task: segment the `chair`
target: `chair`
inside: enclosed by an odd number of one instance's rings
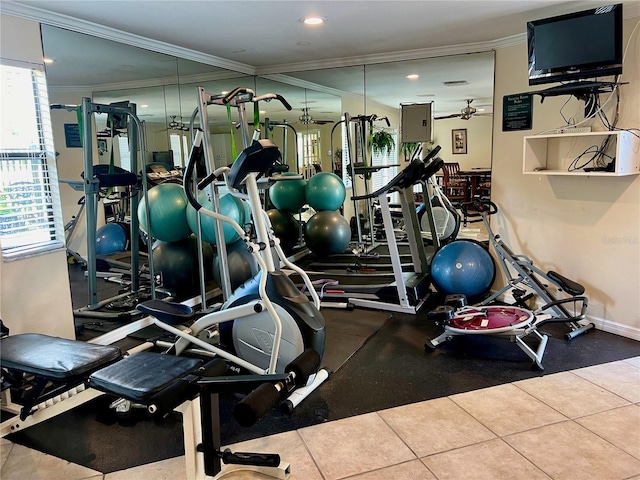
[[[476,193],[483,199],[489,199],[491,190],[491,175],[483,175],[479,180],[479,182]]]
[[[452,203],[460,203],[467,200],[468,182],[466,178],[459,176],[459,163],[456,162],[452,163],[443,163],[443,191]]]

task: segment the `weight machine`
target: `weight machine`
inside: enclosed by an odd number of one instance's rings
[[[95,103],[85,96],[80,107],[55,105],[51,108],[80,109],[79,122],[82,126],[83,164],[84,168],[82,176],[84,196],[83,201],[86,223],[87,258],[85,263],[88,281],[88,305],[74,311],[77,316],[101,318],[127,317],[140,314],[135,308],[139,297],[144,299],[155,298],[155,288],[152,280],[150,288],[141,286],[140,278],[139,223],[136,212],[138,207],[140,188],[145,196],[147,190],[146,177],[141,181],[137,174],[140,163],[144,164],[145,146],[142,130],[142,123],[136,113],[136,105],[126,101],[107,105]],[[98,274],[96,252],[97,226],[97,212],[99,197],[102,191],[117,187],[125,187],[130,201],[130,252],[131,256],[130,267],[131,280],[127,292],[102,301],[98,301],[97,286]],[[113,165],[99,164],[93,165],[93,137],[92,120],[94,114],[108,114],[114,128],[127,128],[131,155],[131,172]],[[125,305],[124,309],[117,308],[112,311],[100,310],[105,306],[118,304]],[[152,255],[149,255],[150,278],[154,278]]]
[[[379,117],[375,114],[352,116],[346,111],[342,119],[333,126],[331,133],[331,150],[335,152],[333,142],[334,132],[339,125],[343,125],[346,138],[346,152],[348,164],[347,170],[352,182],[351,188],[353,193],[352,197],[358,242],[359,247],[364,244],[365,236],[360,219],[364,218],[369,227],[369,233],[367,237],[373,248],[375,244],[374,215],[372,200],[369,183],[372,174],[385,168],[398,167],[398,164],[372,166],[370,155],[370,134],[374,127],[375,122],[384,121],[389,128],[390,123],[387,117]],[[359,199],[357,176],[363,176],[364,192]],[[366,200],[366,215],[362,215],[358,200]]]

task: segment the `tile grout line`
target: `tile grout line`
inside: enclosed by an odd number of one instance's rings
[[[385,420],[383,416],[378,413],[381,411],[376,411],[375,413],[378,418],[382,420],[382,421],[393,433],[407,448],[408,450],[412,452],[415,458],[414,459],[387,466],[386,468],[393,466],[401,465],[401,464],[416,460],[420,461],[424,466],[433,476],[437,478],[434,472],[433,472],[422,462],[420,457],[416,453],[390,424]],[[400,407],[394,407],[397,408],[402,408]],[[430,401],[429,399],[425,401]]]
[[[567,373],[587,382],[592,385],[603,390],[621,400],[627,403],[627,405],[616,406],[608,408],[599,412],[591,413],[582,415],[572,418],[547,403],[536,395],[525,390],[515,384],[524,381],[520,380],[516,382],[512,382],[513,385],[520,390],[526,393],[555,411],[571,420],[574,420],[609,411],[633,404],[632,402],[614,392],[583,377],[575,373],[575,370],[570,371],[553,373],[552,375],[556,375],[558,373]],[[541,379],[545,377],[537,377]]]
[[[315,457],[312,453],[307,443],[304,438],[300,433],[300,429],[295,429],[296,434],[302,443],[313,463],[323,480],[327,480],[326,476],[325,475],[318,464],[318,463]],[[309,427],[304,427],[307,428],[312,428],[313,426]]]

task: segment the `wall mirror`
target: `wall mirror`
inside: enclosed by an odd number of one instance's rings
[[[56,27],[42,25],[43,50],[46,57],[53,60],[46,68],[51,103],[80,104],[82,97],[91,97],[95,102],[106,104],[125,100],[136,104],[138,117],[144,122],[147,155],[146,162],[153,162],[153,152],[173,152],[176,165],[183,165],[191,144],[186,133],[191,115],[197,104],[196,86],[202,86],[210,93],[219,93],[239,86],[254,87],[253,76],[241,74],[222,68],[179,58]],[[225,108],[211,108],[210,118],[213,131],[225,128],[228,122]],[[106,130],[106,115],[95,115],[96,131],[100,132]],[[118,165],[124,161],[120,147],[125,148],[126,142],[120,142],[111,151],[115,151]],[[100,163],[109,162],[104,156],[104,149],[99,149]],[[56,145],[64,146],[64,139],[56,138]],[[230,147],[225,147],[229,152],[222,161],[230,161]],[[110,147],[110,142],[103,143]]]
[[[462,168],[490,167],[492,128],[494,52],[485,52],[304,71],[285,72],[255,77],[55,27],[42,25],[43,53],[56,61],[46,67],[52,102],[79,103],[82,96],[92,96],[96,102],[105,103],[128,100],[138,105],[138,114],[145,124],[148,156],[146,161],[152,161],[153,152],[173,151],[176,155],[175,164],[182,164],[190,146],[185,130],[196,104],[196,86],[202,86],[210,93],[227,91],[240,86],[252,88],[259,94],[270,92],[282,95],[294,108],[288,112],[276,101],[262,102],[260,119],[275,123],[265,134],[271,136],[280,146],[290,170],[312,168],[344,174],[345,167],[342,128],[333,128],[346,111],[351,115],[375,115],[389,118],[390,126],[378,124],[396,137],[397,149],[394,158],[386,160],[399,166],[386,172],[385,178],[402,168],[405,158],[401,153],[400,104],[433,102],[433,141],[442,146],[441,155],[446,161],[458,161]],[[238,149],[242,144],[236,130],[230,125],[225,108],[211,106],[208,111],[212,135],[218,135],[214,155],[216,167],[233,161],[230,134],[234,131]],[[450,132],[466,128],[467,154],[454,154]],[[476,110],[467,120],[461,118],[463,109],[470,106]],[[96,119],[98,130],[106,128],[106,119]],[[253,121],[253,111],[247,111],[248,119]]]

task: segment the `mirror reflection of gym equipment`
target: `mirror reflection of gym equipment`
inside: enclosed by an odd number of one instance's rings
[[[542,355],[545,354],[545,366],[551,374],[562,370],[577,368],[615,359],[625,358],[635,354],[633,350],[625,350],[629,346],[624,343],[602,341],[607,339],[603,332],[594,332],[590,329],[590,335],[579,339],[577,343],[570,348],[562,343],[564,328],[569,328],[570,332],[578,331],[587,322],[585,317],[586,300],[582,305],[582,310],[579,307],[573,314],[557,317],[557,322],[552,319],[550,322],[539,321],[537,307],[532,306],[528,293],[522,294],[518,290],[521,287],[528,288],[527,283],[532,283],[534,292],[536,284],[530,277],[540,276],[544,288],[541,291],[544,294],[544,290],[554,290],[557,288],[567,293],[569,290],[577,298],[582,296],[577,294],[582,293],[581,290],[589,290],[589,296],[596,301],[591,304],[590,319],[606,324],[608,320],[599,317],[600,315],[617,319],[616,314],[621,313],[627,315],[622,322],[628,322],[628,316],[625,308],[628,306],[628,296],[620,293],[623,288],[625,292],[628,291],[624,285],[616,284],[624,287],[617,291],[605,287],[607,275],[610,279],[615,275],[610,270],[616,269],[612,265],[617,266],[618,270],[629,272],[629,268],[621,260],[618,252],[630,250],[627,245],[611,245],[612,248],[608,248],[607,257],[611,256],[609,260],[593,266],[592,270],[599,270],[597,276],[586,271],[582,265],[580,255],[576,255],[576,248],[569,253],[568,248],[556,245],[559,236],[557,228],[545,230],[548,224],[553,224],[554,220],[560,220],[566,228],[566,236],[576,241],[576,246],[585,248],[585,253],[600,252],[603,250],[592,246],[585,246],[585,242],[576,237],[581,233],[578,230],[582,228],[589,233],[595,232],[589,221],[596,221],[599,227],[601,221],[605,228],[612,225],[610,212],[617,213],[619,206],[622,213],[627,213],[629,209],[625,202],[629,192],[633,192],[634,180],[625,178],[617,179],[603,171],[595,173],[592,179],[588,179],[599,187],[594,192],[591,188],[583,189],[577,188],[585,185],[587,179],[581,179],[576,175],[570,180],[568,178],[550,177],[547,174],[557,175],[558,172],[537,173],[538,167],[535,166],[536,171],[522,172],[531,176],[520,175],[517,163],[507,163],[502,156],[519,157],[515,148],[505,138],[509,136],[517,137],[519,133],[485,132],[485,138],[496,140],[495,156],[492,151],[482,157],[485,160],[489,159],[497,160],[496,188],[494,190],[496,200],[504,210],[504,219],[502,214],[492,219],[491,225],[497,230],[499,226],[504,239],[517,244],[529,254],[532,250],[537,264],[541,258],[543,261],[539,263],[546,264],[547,268],[571,273],[582,272],[586,288],[551,271],[536,271],[533,262],[526,257],[515,254],[495,239],[495,242],[472,242],[467,240],[455,240],[459,233],[461,237],[466,237],[471,229],[468,227],[471,223],[470,217],[462,224],[454,206],[464,206],[465,202],[472,199],[487,199],[490,191],[486,188],[491,186],[489,179],[477,175],[477,166],[491,166],[489,161],[481,163],[466,155],[466,143],[458,146],[456,142],[452,148],[455,150],[465,150],[465,155],[462,152],[455,152],[457,155],[453,157],[449,156],[451,129],[469,126],[469,155],[476,151],[478,144],[471,135],[473,122],[480,119],[474,115],[472,120],[459,116],[456,112],[459,107],[450,111],[456,113],[455,117],[468,122],[468,125],[451,123],[442,129],[446,130],[445,133],[439,133],[436,143],[441,143],[444,149],[440,157],[448,163],[458,162],[458,180],[462,180],[459,185],[466,184],[466,193],[461,198],[448,198],[444,193],[445,185],[440,185],[435,180],[444,176],[437,173],[431,176],[423,175],[412,191],[422,239],[427,247],[427,252],[434,256],[426,258],[432,262],[428,267],[433,278],[433,269],[431,268],[434,264],[433,258],[440,254],[439,260],[445,256],[448,246],[461,247],[461,250],[470,250],[472,247],[483,264],[492,265],[494,272],[503,273],[495,267],[502,267],[490,259],[492,258],[519,270],[515,277],[506,274],[500,279],[519,284],[519,287],[500,292],[507,297],[513,294],[514,298],[520,305],[511,306],[510,311],[515,315],[505,321],[509,323],[503,335],[514,342],[513,356],[508,342],[502,342],[508,345],[502,349],[499,345],[500,341],[493,341],[487,338],[469,340],[469,337],[498,337],[499,328],[487,328],[487,322],[490,326],[493,319],[495,305],[476,305],[472,307],[459,307],[459,316],[436,319],[436,323],[431,321],[423,322],[426,318],[420,314],[425,312],[406,310],[409,315],[393,315],[388,323],[371,337],[366,347],[375,346],[377,351],[374,355],[370,355],[362,362],[362,354],[368,353],[365,347],[350,359],[344,371],[345,375],[351,378],[345,389],[343,384],[334,388],[325,388],[320,397],[316,396],[317,404],[313,404],[304,414],[313,419],[312,421],[324,421],[332,418],[327,418],[327,412],[334,414],[340,409],[350,416],[354,410],[349,410],[349,402],[359,403],[357,413],[379,411],[382,408],[392,407],[410,402],[420,402],[426,398],[431,398],[432,389],[429,388],[432,384],[436,390],[442,386],[447,392],[438,392],[439,395],[460,393],[461,390],[455,390],[463,385],[462,389],[479,388],[491,385],[492,382],[514,379],[533,378],[525,372],[524,355],[534,362],[538,368],[542,369]],[[379,244],[376,247],[386,244],[386,235],[393,230],[393,239],[400,239],[402,235],[407,236],[407,232],[415,232],[416,218],[412,215],[398,215],[397,210],[402,210],[405,204],[398,200],[398,193],[409,193],[391,182],[388,191],[378,190],[372,186],[371,191],[374,191],[369,199],[366,191],[351,192],[356,198],[360,198],[360,202],[373,201],[374,210],[378,215],[368,216],[364,231],[364,238],[360,238],[359,242],[364,243],[370,240]],[[195,382],[195,387],[202,393],[211,391],[212,395],[200,402],[192,402],[182,410],[185,416],[195,418],[198,416],[195,412],[199,408],[206,416],[216,409],[217,398],[214,398],[216,386],[197,371],[200,367],[195,366],[195,372],[188,366],[181,374],[186,374],[180,378],[186,382]],[[526,85],[517,79],[522,75],[515,75],[513,81],[506,78],[505,54],[501,50],[496,52],[498,89],[496,92],[495,108],[498,109],[501,96],[510,93],[504,90],[511,88],[518,91],[525,91]],[[354,113],[364,112],[367,115],[372,112],[380,112],[377,106],[369,103],[375,90],[369,81],[376,76],[371,74],[377,65],[362,66],[364,91],[364,109],[346,102],[340,109],[333,112],[344,112],[345,110]],[[528,207],[521,191],[528,193],[528,188],[535,194],[540,202],[540,212],[543,208],[548,208],[549,222],[539,220],[535,218],[528,219],[529,213],[522,207]],[[377,305],[372,303],[368,312],[365,304],[357,317],[346,312],[344,314],[344,322],[345,329],[353,327],[351,319],[368,320],[370,315],[378,311]],[[406,167],[406,173],[395,179],[404,186],[403,179],[410,177],[413,169],[428,168],[426,161],[424,166],[414,162],[416,155],[412,155],[408,160],[405,158],[406,164],[403,165],[401,156],[399,159],[401,165]],[[330,118],[320,105],[305,105],[303,113],[305,120],[308,116],[314,120]],[[290,372],[278,379],[270,378],[269,383],[275,382],[274,388],[288,390],[291,385],[299,386],[298,382],[289,376]],[[615,99],[616,96],[625,100],[621,102],[622,119],[628,111],[625,106],[628,99],[636,99],[633,94],[629,97],[625,95],[625,89],[630,90],[630,87],[617,88],[609,87],[617,94],[609,97],[609,99]],[[182,113],[173,107],[170,112],[168,110],[170,103],[168,99],[165,99],[164,123],[173,128],[173,121],[168,121],[176,113],[181,113],[174,117],[183,122]],[[432,341],[432,345],[439,343],[435,352],[431,352],[426,356],[421,344],[426,338],[440,339],[442,342]],[[445,287],[440,277],[439,281],[433,281],[431,286],[434,290],[429,290],[432,299],[443,293]],[[319,158],[325,161],[327,158],[334,160],[337,150],[334,152],[332,148],[327,152],[326,141],[320,151]],[[213,458],[205,458],[205,463],[216,463],[216,456],[224,459],[234,455],[229,452],[222,452],[218,448],[214,448],[215,455]],[[385,400],[378,402],[378,397],[383,397],[387,390],[395,390],[396,403],[385,404]],[[166,139],[161,139],[156,146],[148,148],[155,151],[168,151],[169,146],[175,149],[174,143],[164,144]],[[580,209],[580,219],[575,222],[565,214],[565,206],[569,206],[569,209]],[[102,377],[104,388],[109,390],[113,384],[118,385],[121,379],[116,375],[116,381],[112,381],[112,376]],[[235,159],[218,155],[215,151],[216,167],[228,163]],[[587,95],[589,110],[599,103],[597,99],[600,95],[595,93]],[[412,397],[411,393],[406,392],[412,387],[427,393],[423,397]],[[193,453],[202,448],[201,440],[194,440],[192,447],[184,447]],[[151,142],[157,141],[155,128],[144,128]],[[536,126],[544,125],[545,128],[552,126],[546,119],[542,120],[536,112]],[[577,456],[570,455],[564,458],[566,464],[569,464],[576,459],[580,460],[582,451],[579,450]],[[411,334],[407,335],[407,331],[414,333],[419,329],[423,333],[417,343],[411,338]],[[634,225],[633,221],[625,222],[625,226],[614,227],[617,234],[629,230],[626,224]],[[354,400],[340,397],[336,390],[350,391]],[[531,406],[531,402],[513,402],[509,407],[514,407],[513,413],[524,404]],[[481,289],[491,288],[486,286],[493,279],[493,275],[485,275],[482,279],[485,285]],[[571,418],[576,418],[563,409],[567,405],[555,405],[556,409]],[[368,239],[366,232],[371,225],[371,230],[377,227],[377,233],[380,233],[385,237],[378,237],[376,234],[370,234]],[[563,189],[560,198],[557,197],[560,191],[558,187],[560,183],[572,185],[568,190]],[[470,96],[465,93],[460,98],[462,103],[466,101],[468,107],[471,105]],[[461,290],[471,283],[469,274],[462,287],[456,287],[455,291]],[[405,291],[402,287],[392,294],[401,299]],[[586,406],[592,402],[581,402],[582,399],[572,402],[575,406]],[[398,80],[394,86],[393,91],[405,91]],[[473,180],[483,184],[485,190],[472,187]],[[390,222],[385,214],[383,215],[381,205],[390,210]],[[299,226],[298,240],[305,240],[301,224]],[[395,412],[380,412],[380,414],[389,416],[383,420],[388,421]],[[533,170],[530,158],[525,162],[525,169]],[[476,98],[473,100],[473,110],[483,102]],[[146,404],[147,398],[137,398],[132,394],[132,401],[141,401]],[[445,261],[449,266],[457,266],[457,261],[450,259]],[[122,369],[136,366],[135,362],[126,364],[122,362]],[[288,119],[275,115],[270,117],[286,123]],[[388,365],[397,359],[398,365],[395,369],[390,369]],[[502,300],[494,297],[492,294],[483,291],[483,295],[489,295],[489,300]],[[414,382],[415,378],[429,378],[429,382]],[[157,172],[161,185],[154,185],[154,187],[161,186],[164,172]],[[418,204],[420,196],[427,205],[423,205],[421,211]],[[309,74],[315,76],[317,74],[321,80],[323,72],[314,71]],[[611,468],[616,468],[623,462],[610,462]],[[370,259],[360,253],[360,261],[368,262]],[[621,446],[616,439],[609,439],[617,448]],[[257,87],[259,79],[252,79],[256,91],[260,91]],[[548,242],[541,242],[540,237],[548,234]],[[570,304],[553,304],[554,301],[545,304],[550,307]],[[94,100],[106,105],[112,101],[98,100],[96,96]],[[261,196],[268,197],[268,190],[261,189]],[[433,145],[421,145],[427,153]],[[216,190],[223,181],[214,182],[213,189]],[[391,199],[388,199],[385,193],[391,193],[394,188],[399,191],[393,192]],[[596,209],[582,208],[583,204],[588,203]],[[324,290],[325,293],[335,287],[335,284],[329,285]],[[476,329],[484,333],[472,335],[470,331]],[[130,98],[128,94],[118,95],[118,99]],[[357,443],[358,439],[352,436],[348,443]],[[171,275],[164,275],[160,278],[164,283]],[[27,374],[41,374],[41,370],[26,372]],[[473,297],[474,303],[488,300]],[[524,144],[530,146],[539,141],[537,139]],[[151,124],[153,115],[144,115]],[[14,366],[21,367],[21,364],[13,358]],[[260,433],[265,433],[268,430],[258,426]],[[598,209],[608,213],[599,217]],[[276,221],[268,217],[275,230]],[[412,358],[403,365],[400,362],[402,359]],[[183,81],[178,77],[178,92]],[[441,328],[443,333],[435,331],[434,325]],[[539,340],[539,345],[531,347],[533,341]],[[216,135],[221,135],[219,131],[212,129],[211,132]],[[440,96],[436,101],[436,105],[442,105]],[[379,226],[388,224],[393,226],[386,229]],[[549,207],[560,205],[561,211]],[[178,362],[169,366],[179,369]],[[437,120],[443,126],[448,120]],[[598,175],[609,176],[607,179],[597,178]],[[227,270],[236,271],[230,263]],[[469,348],[470,345],[481,345],[480,348]],[[600,348],[592,349],[594,343],[598,343]],[[53,344],[61,351],[64,349],[61,345]],[[604,237],[603,241],[608,243],[611,237]],[[599,161],[596,168],[605,168]],[[403,388],[394,388],[394,381]],[[619,137],[622,140],[622,135],[611,135],[611,138]],[[94,380],[100,381],[100,375],[93,377]],[[300,114],[299,107],[294,109],[297,115]],[[486,101],[489,105],[495,102],[492,99]],[[202,220],[200,217],[207,215],[198,215],[198,224]],[[499,247],[504,246],[500,258]],[[502,312],[509,310],[504,307],[499,307]],[[201,422],[194,422],[194,430]],[[268,136],[268,132],[263,131],[263,138]],[[70,257],[74,257],[72,248],[69,252]],[[244,226],[244,221],[238,221],[238,225]],[[618,392],[624,398],[627,392]],[[291,165],[295,164],[290,160],[284,162]],[[614,383],[621,378],[609,379]],[[69,231],[73,229],[73,223],[69,224]],[[536,101],[536,111],[541,111]],[[307,173],[313,173],[305,168],[305,178]],[[216,194],[211,199],[215,205]],[[194,390],[186,389],[190,391],[187,395],[192,395]],[[430,442],[420,442],[426,447]],[[383,116],[390,113],[383,109]],[[483,380],[488,379],[490,384],[483,383]],[[474,392],[468,392],[473,400]],[[206,437],[214,432],[206,431]],[[415,266],[422,262],[412,261]],[[320,80],[320,89],[325,84]],[[212,210],[218,209],[217,205],[212,206]],[[565,259],[562,252],[568,251]],[[558,267],[554,263],[556,260],[561,265]],[[481,402],[470,402],[480,406]],[[431,416],[419,417],[427,420]],[[356,225],[360,226],[359,215]],[[537,154],[535,160],[543,157]],[[223,192],[227,186],[220,186]],[[204,304],[209,298],[202,298]],[[369,389],[369,386],[375,385],[375,389]],[[624,24],[630,25],[628,18]],[[632,30],[631,38],[636,38]],[[184,129],[180,135],[185,137]],[[299,428],[292,423],[293,429]],[[636,66],[632,58],[631,65]],[[218,88],[209,90],[218,92]],[[237,286],[232,286],[231,290],[235,290]],[[501,223],[505,219],[509,220],[506,223]],[[283,424],[291,419],[284,419]],[[553,100],[548,100],[547,103],[553,103]],[[290,183],[300,180],[289,180]],[[384,195],[381,198],[374,194]],[[557,312],[552,312],[552,315],[558,315]],[[568,338],[573,338],[573,335],[567,335]],[[356,191],[361,184],[355,186]],[[412,352],[412,348],[420,351]],[[185,429],[185,437],[189,436]],[[637,75],[633,74],[634,82]],[[61,161],[60,166],[67,162]],[[346,190],[351,198],[348,187]],[[397,102],[392,105],[397,108]],[[453,137],[461,140],[463,137]],[[61,160],[67,160],[61,155]],[[577,357],[583,357],[576,362]],[[617,372],[612,377],[618,377]],[[540,379],[542,384],[546,379]],[[334,117],[333,122],[339,121]],[[347,200],[347,207],[351,199]],[[204,201],[200,205],[206,206]],[[233,232],[241,236],[240,232]],[[115,363],[117,369],[119,361]],[[623,362],[616,362],[624,366]],[[271,457],[269,461],[276,461]],[[395,118],[395,115],[390,115],[391,118]],[[180,310],[184,307],[175,307]],[[288,181],[280,182],[282,185]],[[606,190],[606,195],[601,195]],[[102,51],[96,48],[94,51]],[[300,165],[300,162],[296,162],[296,165]],[[263,380],[267,380],[265,374]],[[604,389],[609,390],[608,385]],[[124,392],[129,396],[130,392]],[[322,402],[326,400],[326,406]],[[406,418],[400,419],[406,422]],[[533,462],[537,466],[541,464]],[[310,126],[307,131],[311,132]],[[275,140],[278,144],[280,139]],[[616,347],[621,346],[619,351]],[[296,371],[293,376],[297,377]],[[168,135],[157,135],[159,137]],[[309,452],[313,451],[311,446]],[[86,70],[93,70],[87,67]],[[547,105],[544,108],[549,110]],[[364,247],[371,247],[365,244]],[[540,298],[542,295],[535,295]],[[611,155],[611,151],[606,154]],[[413,234],[408,235],[413,238]],[[404,265],[400,265],[404,270]],[[591,336],[595,336],[595,341]],[[402,412],[397,415],[402,416]],[[391,426],[392,422],[387,422]],[[539,177],[536,181],[535,176]],[[201,468],[195,467],[194,470]],[[615,242],[619,237],[613,240]]]

